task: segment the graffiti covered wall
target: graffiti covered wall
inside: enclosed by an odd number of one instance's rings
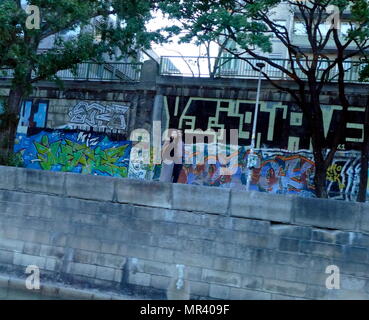
[[[25,133],[18,133],[15,151],[21,154],[27,168],[107,175],[136,179],[157,180],[160,175],[160,166],[146,165],[130,161],[131,142],[121,137],[119,141],[110,139],[107,134],[97,132],[127,132],[127,124],[130,111],[128,105],[118,103],[90,102],[75,100],[59,101],[60,105],[55,105],[55,100],[51,100],[48,106],[50,113],[42,119],[48,123],[48,128],[58,124],[63,128],[73,128],[79,131],[57,130],[52,132],[48,130],[29,136]],[[272,102],[261,102],[258,126],[257,145],[259,152],[260,167],[254,170],[251,182],[251,190],[285,194],[296,194],[306,197],[314,197],[313,178],[315,165],[310,150],[310,141],[306,121],[295,105]],[[167,96],[164,100],[164,111],[165,127],[193,130],[198,129],[239,129],[239,145],[249,146],[254,106],[254,101],[194,98]],[[350,150],[358,149],[362,136],[361,118],[363,109],[351,107],[350,122],[346,131],[346,138],[342,143],[334,161],[327,173],[327,185],[330,197],[336,199],[355,200],[358,190],[360,169],[359,152]],[[237,172],[230,176],[220,174],[221,163],[210,164],[184,165],[179,182],[182,183],[244,189],[247,182],[247,147],[240,147]],[[323,106],[325,132],[328,138],[336,121],[339,110],[338,106]],[[24,112],[24,119],[34,113],[33,121],[39,124],[37,113],[45,114],[47,108],[39,108],[33,112]]]
[[[146,180],[159,180],[160,174],[160,165],[149,165],[131,161],[132,142],[126,141],[113,140],[104,134],[100,134],[65,130],[43,130],[38,133],[29,135],[18,133],[15,146],[15,152],[21,155],[25,167],[29,168],[46,170],[110,176]],[[312,154],[306,150],[295,153],[276,149],[259,149],[257,153],[259,158],[258,168],[254,169],[249,190],[281,194],[293,194],[305,197],[315,197],[315,193],[313,180],[315,168]],[[221,174],[221,169],[228,165],[209,153],[207,146],[191,146],[185,145],[185,162],[179,178],[179,183],[238,189],[245,190],[248,176],[247,164],[248,152],[247,147],[239,147],[237,158],[232,175]],[[340,200],[355,201],[358,192],[360,169],[360,153],[339,151],[336,156],[333,163],[327,172],[327,186],[330,198]]]
[[[21,109],[19,123],[19,127],[29,127],[44,128],[46,127],[48,108],[48,101],[46,100],[33,99],[29,99],[24,101]]]
[[[307,151],[303,151],[294,153],[284,150],[259,149],[257,152],[259,159],[259,166],[253,170],[250,186],[250,190],[264,192],[282,194],[293,194],[305,197],[315,197],[314,182],[315,165],[313,159],[313,155]],[[245,189],[248,177],[247,163],[248,151],[246,147],[239,147],[238,154],[238,161],[233,175],[221,175],[221,168],[226,165],[213,157],[208,151],[206,147],[198,148],[195,153],[197,158],[206,160],[197,164],[193,160],[195,157],[191,147],[186,145],[185,160],[194,164],[185,164],[180,175],[179,183],[222,187],[226,188]],[[333,163],[327,172],[327,186],[330,198],[340,200],[355,201],[357,196],[359,186],[360,164],[360,152],[345,152],[339,151]],[[369,184],[368,186],[368,197],[369,195]],[[204,154],[198,154],[203,151]]]
[[[128,130],[128,126],[130,110],[130,103],[116,103],[104,101],[101,102],[59,99],[28,99],[24,101],[21,111],[18,131],[26,132],[27,128],[40,128],[63,129],[89,131],[113,133],[126,134]]]
[[[281,102],[261,101],[259,109],[256,139],[260,166],[253,171],[250,189],[265,192],[288,194],[296,194],[306,197],[314,197],[315,193],[313,180],[315,169],[308,123],[298,106],[289,102]],[[211,163],[184,165],[178,182],[182,183],[244,189],[247,182],[247,148],[251,143],[251,135],[255,106],[255,101],[245,100],[206,98],[168,95],[164,97],[164,109],[163,116],[164,128],[176,128],[184,130],[190,133],[198,129],[205,130],[237,129],[240,147],[239,152],[238,167],[235,173],[230,176],[219,174],[223,165],[218,161]],[[345,132],[345,137],[341,142],[333,163],[327,172],[327,186],[330,198],[346,200],[355,200],[358,192],[360,169],[360,150],[364,132],[363,117],[366,108],[350,107],[348,115],[349,119]],[[338,122],[341,107],[334,105],[322,105],[325,132],[328,149],[334,136],[334,129]],[[187,152],[186,156],[192,158],[193,154]]]
[[[87,129],[92,128],[106,131],[106,130],[114,132],[125,132],[127,129],[127,120],[129,107],[126,105],[119,105],[115,104],[111,105],[103,105],[99,103],[80,102],[71,108],[68,114],[69,120],[68,126],[74,129]]]
[[[104,134],[90,133],[72,131],[56,130],[44,130],[36,134],[28,136],[22,133],[17,134],[15,145],[15,152],[21,155],[26,168],[79,173],[120,177],[127,177],[128,173],[131,142],[127,141],[114,141]]]
[[[163,123],[165,128],[172,128],[192,131],[198,129],[206,130],[211,129],[216,131],[220,129],[238,129],[239,135],[239,145],[251,145],[251,133],[256,101],[191,97],[173,96],[165,96],[164,101]],[[298,106],[292,103],[261,101],[257,127],[256,144],[257,148],[279,149],[292,151],[307,150],[311,149],[310,135],[307,121]],[[349,112],[349,117],[344,139],[339,146],[341,150],[359,150],[360,144],[363,140],[363,114],[366,108],[350,107]],[[334,135],[333,130],[337,123],[341,107],[333,105],[322,105],[324,128],[327,139],[328,147]]]
[[[132,153],[130,159],[128,178],[132,179],[145,180],[159,180],[160,176],[161,169],[161,165],[157,165],[153,164],[153,150],[151,147],[150,153],[151,155],[150,164],[144,164],[143,161],[137,161],[137,159],[134,159],[134,155]]]

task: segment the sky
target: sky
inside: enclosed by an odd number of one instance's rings
[[[152,48],[159,56],[180,56],[181,54],[184,56],[189,56],[198,55],[199,48],[192,44],[178,44],[179,37],[175,37],[173,40],[173,43],[169,43],[164,45],[160,45],[154,44]],[[153,31],[160,28],[168,26],[177,25],[179,26],[179,23],[175,20],[171,20],[166,17],[161,13],[157,13],[152,20],[148,23],[147,27],[149,31]]]
[[[199,52],[199,47],[194,44],[188,43],[183,43],[179,44],[179,37],[174,37],[171,43],[161,45],[153,44],[152,49],[157,55],[162,56],[174,56],[178,57],[185,56],[193,56],[197,57],[202,54],[205,54],[205,48],[201,48]],[[153,19],[147,24],[147,28],[149,31],[153,31],[163,27],[176,25],[180,24],[175,20],[171,20],[166,17],[161,13],[156,13]],[[187,73],[191,73],[191,70],[196,73],[198,69],[197,65],[189,67],[188,64],[184,63],[183,58],[170,58],[171,62],[182,72]],[[204,58],[200,63],[201,73],[207,73],[207,63]],[[211,55],[216,57],[217,53],[217,47],[218,46],[214,45],[211,50]]]

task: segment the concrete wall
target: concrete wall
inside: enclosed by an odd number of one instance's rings
[[[134,83],[101,82],[95,81],[64,81],[63,88],[53,82],[42,81],[36,84],[29,98],[35,101],[41,100],[49,102],[49,108],[47,126],[52,129],[66,124],[71,120],[67,113],[80,102],[97,103],[107,106],[116,104],[130,107],[127,116],[127,131],[128,135],[135,128],[151,129],[151,122],[153,118],[157,120],[162,118],[157,114],[153,115],[154,101],[156,94],[160,97],[166,96],[189,97],[199,97],[207,99],[256,100],[257,80],[253,79],[213,79],[182,77],[158,76],[158,66],[153,61],[146,61],[143,67],[140,82]],[[291,96],[278,90],[265,80],[262,84],[261,100],[270,103],[274,102],[286,104],[293,102]],[[346,88],[347,97],[352,107],[361,107],[366,105],[368,93],[367,87],[360,84],[348,84]],[[333,106],[340,104],[335,83],[324,86],[320,99],[322,104]],[[0,102],[7,98],[12,83],[8,80],[0,80]],[[281,86],[288,86],[294,90],[298,90],[295,84],[285,80],[278,81]],[[163,109],[163,102],[161,102],[157,109]]]
[[[219,78],[215,79],[201,78],[166,76],[160,76],[156,78],[157,93],[166,96],[200,97],[203,98],[228,99],[249,100],[255,100],[257,93],[257,80],[253,79]],[[282,102],[283,103],[294,102],[293,98],[289,94],[277,90],[272,84],[263,79],[261,87],[260,101]],[[346,85],[346,94],[351,106],[362,107],[366,105],[366,99],[368,95],[367,85],[351,83]],[[335,83],[324,85],[320,98],[321,104],[332,105],[340,105],[337,86]],[[282,87],[288,87],[293,90],[297,91],[298,87],[294,82],[287,80],[277,80],[276,83]],[[307,90],[305,95],[309,96],[309,91]]]
[[[176,184],[169,184],[11,168],[0,166],[0,273],[14,273],[25,278],[25,267],[31,264],[41,267],[41,281],[51,280],[82,287],[114,289],[124,293],[134,292],[156,298],[165,298],[169,287],[169,297],[185,297],[189,292],[191,298],[238,299],[312,299],[369,298],[369,263],[368,258],[369,236],[369,205],[273,195]],[[326,290],[326,267],[333,264],[340,268],[340,290]],[[185,265],[185,284],[181,292],[172,292],[178,278],[177,265]]]
[[[64,88],[59,88],[56,84],[49,82],[45,82],[38,84],[28,98],[35,104],[39,101],[43,101],[48,103],[47,123],[45,127],[53,129],[68,125],[77,128],[77,124],[71,121],[75,109],[81,103],[90,105],[95,103],[102,107],[110,107],[115,106],[124,107],[128,107],[128,111],[124,114],[126,125],[125,129],[115,128],[107,132],[117,132],[125,135],[129,137],[131,131],[137,128],[143,128],[151,131],[151,111],[153,107],[155,94],[151,87],[143,82],[139,84],[131,83],[124,84],[116,83],[65,81]],[[86,113],[87,118],[97,124],[90,126],[86,123],[79,128],[82,130],[91,127],[94,131],[100,132],[106,129],[96,120],[90,114]],[[0,81],[0,101],[5,100],[9,93],[10,82],[4,81]],[[111,114],[112,121],[118,113],[101,111],[105,113]]]

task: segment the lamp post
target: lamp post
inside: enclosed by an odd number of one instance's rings
[[[256,133],[258,116],[259,108],[260,94],[261,88],[262,70],[265,66],[265,64],[263,63],[257,63],[256,65],[259,69],[259,76],[258,81],[257,94],[255,108],[255,112],[254,116],[252,133],[251,142],[250,152],[248,156],[247,166],[248,170],[248,174],[247,181],[246,190],[249,191],[252,177],[252,171],[254,167],[255,167],[258,160],[258,158],[254,151],[256,143]]]

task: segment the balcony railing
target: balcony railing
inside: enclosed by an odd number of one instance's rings
[[[307,35],[298,35],[294,34],[291,36],[292,44],[293,44],[303,49],[308,52],[309,48],[311,51],[311,44]],[[337,51],[337,46],[332,36],[331,36],[327,42],[324,47],[324,50],[329,51]],[[347,46],[346,50],[353,50],[357,51],[358,49],[357,45],[353,42]],[[347,40],[346,36],[341,34],[339,37],[340,41],[344,44],[345,44]]]
[[[142,64],[140,63],[96,63],[88,62],[86,63],[82,63],[78,65],[75,73],[72,72],[72,70],[65,70],[59,71],[56,75],[62,80],[96,81],[119,82],[138,82],[140,79]],[[14,71],[11,69],[0,69],[0,79],[9,79],[13,78]],[[33,74],[33,78],[37,75]]]
[[[222,58],[218,60],[212,56],[211,58],[203,57],[162,56],[160,66],[160,75],[167,76],[197,77],[204,78],[214,77],[215,78],[241,78],[250,79],[257,78],[260,74],[252,66],[256,67],[256,64],[263,61],[256,59],[249,58],[247,63],[245,60],[236,58]],[[345,74],[345,82],[359,82],[359,78],[360,62],[344,62]],[[266,63],[263,70],[272,80],[286,80],[290,79],[287,75],[278,68]],[[292,70],[290,60],[286,59],[272,59],[274,63],[288,70]],[[318,64],[316,75],[318,79],[327,68],[330,62],[321,60]],[[333,82],[337,81],[338,73],[337,66],[330,71],[328,79]],[[302,70],[298,67],[297,63],[294,63],[294,68],[298,77],[306,81],[307,77]],[[310,64],[311,60],[306,63]]]

